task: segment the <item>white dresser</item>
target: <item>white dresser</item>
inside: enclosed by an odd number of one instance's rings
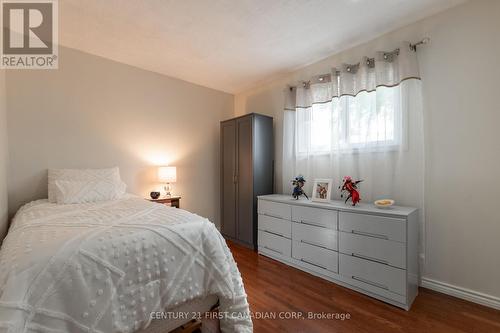
[[[258,249],[259,253],[310,273],[402,308],[408,310],[418,292],[418,261],[417,246],[418,242],[417,209],[397,206],[390,209],[380,209],[371,204],[358,204],[355,208],[337,200],[326,203],[318,203],[303,199],[295,200],[291,196],[279,195],[258,196]]]

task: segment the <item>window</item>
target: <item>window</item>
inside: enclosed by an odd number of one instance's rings
[[[400,103],[399,87],[380,87],[374,92],[361,92],[355,96],[343,96],[324,103],[317,103],[308,108],[297,109],[296,130],[296,148],[298,154],[324,154],[334,152],[350,151],[354,150],[361,151],[381,151],[398,149],[402,143],[402,130],[403,124]]]

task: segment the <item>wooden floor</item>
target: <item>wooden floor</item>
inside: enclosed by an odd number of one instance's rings
[[[373,299],[260,255],[253,251],[232,243],[228,243],[241,272],[251,309],[255,316],[259,315],[264,316],[290,311],[307,316],[308,312],[350,314],[350,320],[268,319],[254,319],[254,333],[276,332],[396,332],[434,332],[438,333],[457,332],[500,332],[500,311],[485,307],[426,289],[420,287],[419,294],[409,312]]]

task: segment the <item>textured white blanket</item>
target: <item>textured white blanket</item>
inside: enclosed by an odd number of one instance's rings
[[[132,332],[147,326],[150,321],[150,313],[172,308],[193,299],[217,295],[220,301],[222,332],[253,332],[246,295],[238,269],[224,240],[213,224],[206,219],[183,210],[149,202],[140,198],[129,196],[119,200],[97,204],[55,205],[43,200],[31,203],[20,209],[0,250],[0,332],[16,333],[21,332],[104,332]]]

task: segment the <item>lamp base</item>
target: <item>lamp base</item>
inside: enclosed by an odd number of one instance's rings
[[[171,190],[172,188],[170,183],[166,183],[164,187],[165,193],[165,197],[171,197]]]

